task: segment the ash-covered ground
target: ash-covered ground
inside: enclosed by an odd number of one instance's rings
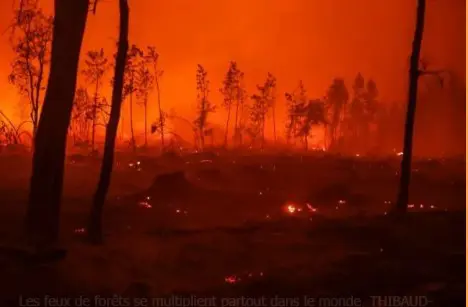
[[[61,241],[68,252],[67,258],[57,263],[33,265],[6,252],[0,253],[0,272],[5,305],[16,306],[19,295],[30,296],[47,294],[66,295],[114,295],[153,297],[173,294],[207,296],[243,296],[349,295],[365,297],[372,295],[427,295],[433,302],[431,307],[465,301],[465,159],[415,159],[413,169],[409,213],[405,218],[396,220],[387,214],[396,198],[400,157],[374,158],[360,156],[342,157],[322,154],[296,155],[233,153],[194,154],[182,156],[170,154],[158,157],[147,155],[132,158],[130,154],[117,153],[112,182],[105,210],[105,244],[101,246],[88,245],[84,240],[86,221],[100,169],[100,160],[72,154],[67,159],[62,215]],[[0,158],[0,238],[5,248],[20,243],[28,190],[30,156],[3,154]]]

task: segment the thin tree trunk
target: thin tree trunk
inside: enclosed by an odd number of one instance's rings
[[[273,129],[274,143],[276,144],[277,137],[276,136],[276,116],[275,103],[273,103],[272,108],[272,115],[273,125]]]
[[[148,144],[147,131],[147,97],[145,97],[144,110],[144,124],[145,128],[144,132],[145,140],[145,146],[146,148]]]
[[[158,101],[159,114],[160,128],[160,135],[162,147],[162,149],[163,151],[165,146],[164,133],[164,124],[165,126],[164,120],[163,113],[161,105],[160,92],[159,79],[157,75],[155,79],[156,84]],[[155,72],[157,71],[155,67]]]
[[[240,115],[238,127],[240,127],[239,136],[239,144],[242,148],[243,142],[243,116],[244,106],[243,108],[244,103],[242,102],[241,101],[240,111]]]
[[[131,144],[133,152],[136,152],[136,143],[134,134],[133,119],[133,93],[130,93],[130,103],[129,101],[130,109],[130,121],[131,139]],[[132,75],[132,79],[131,81],[132,85],[132,89],[133,87],[133,72]]]
[[[121,138],[123,142],[125,134],[124,125],[124,114],[121,114],[120,118],[121,132]],[[122,102],[123,104],[123,101]]]
[[[51,64],[47,89],[36,135],[33,155],[29,197],[26,218],[26,232],[29,243],[36,247],[47,247],[57,243],[59,235],[60,209],[61,202],[67,134],[70,121],[76,85],[79,59],[88,12],[89,0],[76,0],[72,1],[54,0],[55,12],[51,58]]]
[[[418,3],[416,19],[416,24],[413,42],[409,74],[409,81],[408,102],[405,127],[403,150],[403,155],[401,164],[399,190],[395,208],[397,212],[403,213],[407,211],[407,206],[409,198],[409,190],[411,171],[412,150],[413,140],[413,132],[417,101],[418,79],[420,74],[419,67],[419,61],[423,35],[425,14],[426,0],[418,0]]]
[[[96,125],[97,117],[97,108],[98,102],[99,82],[99,78],[96,82],[94,97],[93,107],[92,118],[92,145],[91,152],[94,156],[95,150],[95,139],[96,129],[97,123]]]
[[[231,107],[229,104],[227,118],[225,132],[225,134],[224,147],[227,147],[228,141],[228,133],[230,120],[231,114]]]
[[[123,89],[125,65],[128,49],[129,10],[127,0],[119,0],[120,12],[120,27],[118,51],[117,53],[112,98],[112,102],[110,116],[107,126],[103,157],[99,182],[94,197],[88,227],[88,235],[91,242],[97,243],[102,242],[103,238],[102,231],[102,213],[111,178],[114,156],[115,144],[120,116],[123,97]]]
[[[236,103],[235,115],[234,136],[235,145],[238,145],[239,141],[238,142],[239,136],[239,126],[238,122],[239,104],[239,100],[237,100]]]
[[[264,149],[265,137],[265,114],[263,114],[262,117],[262,130],[261,134],[262,132],[261,139],[262,137],[261,144],[261,149]]]

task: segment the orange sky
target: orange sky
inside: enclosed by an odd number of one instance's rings
[[[203,64],[208,71],[212,86],[212,99],[215,103],[220,101],[219,89],[222,77],[230,60],[236,60],[246,75],[246,83],[250,90],[258,83],[262,83],[268,72],[272,72],[278,79],[278,94],[296,87],[299,79],[303,79],[311,96],[320,97],[324,94],[333,77],[344,77],[349,84],[357,72],[375,79],[379,88],[382,101],[404,101],[406,94],[407,66],[414,26],[416,0],[246,0],[129,0],[131,8],[131,42],[143,46],[149,44],[156,46],[161,56],[161,68],[165,70],[161,85],[163,106],[167,109],[174,107],[179,114],[190,117],[195,107],[195,69],[197,63]],[[424,40],[423,55],[436,67],[450,68],[465,78],[465,0],[428,0],[427,19]],[[117,0],[101,0],[97,16],[90,16],[85,38],[84,50],[103,47],[110,53],[114,51],[118,22]],[[8,33],[0,37],[0,76],[6,81],[0,81],[0,107],[11,113],[12,108],[5,107],[5,102],[14,103],[18,101],[15,91],[7,82],[11,52],[8,45]],[[6,29],[10,19],[13,0],[0,0],[0,30]],[[214,116],[217,123],[222,124],[224,112]],[[44,7],[51,9],[52,0],[41,0]],[[281,94],[279,104],[285,104]]]

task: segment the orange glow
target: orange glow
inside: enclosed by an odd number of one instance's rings
[[[152,207],[152,205],[147,201],[141,201],[140,203],[139,201],[139,206],[146,209],[151,209]]]
[[[234,275],[230,275],[230,276],[225,277],[225,282],[228,283],[233,284],[238,283],[241,279],[238,277]]]
[[[248,93],[252,94],[256,86],[264,81],[267,72],[273,73],[278,79],[277,127],[284,128],[285,114],[284,92],[293,90],[302,78],[310,98],[321,98],[334,77],[343,77],[349,86],[356,74],[360,72],[367,78],[375,79],[379,89],[379,99],[388,102],[401,102],[406,100],[408,60],[414,27],[416,1],[396,0],[389,2],[370,0],[351,1],[269,0],[249,0],[227,1],[210,0],[196,1],[189,0],[167,1],[139,0],[131,2],[130,42],[140,46],[155,45],[160,55],[160,66],[164,71],[161,81],[161,96],[163,108],[167,111],[174,109],[177,114],[192,121],[196,106],[195,69],[198,62],[206,67],[211,84],[210,100],[219,105],[222,99],[219,89],[230,60],[236,60],[244,72]],[[423,55],[433,66],[450,69],[465,81],[465,60],[465,1],[430,1],[428,5]],[[104,48],[108,56],[114,54],[118,22],[118,1],[100,1],[96,16],[89,15],[82,54],[91,49]],[[28,112],[19,111],[17,107],[21,100],[14,89],[7,81],[12,55],[8,41],[8,35],[2,35],[0,49],[0,108],[17,121],[27,117]],[[14,0],[2,0],[0,4],[0,29],[8,29]],[[226,113],[220,106],[217,112],[210,117],[215,128],[223,129]],[[143,108],[136,106],[135,126],[140,143],[143,130]],[[185,124],[178,122],[173,127],[185,140],[192,141],[192,130]],[[149,111],[149,123],[157,120],[156,91],[150,95]],[[124,130],[128,136],[128,102],[123,104]],[[110,98],[110,72],[106,77],[103,95]],[[41,4],[47,12],[52,12],[52,0],[40,0]],[[323,131],[317,128],[310,140],[318,143]],[[269,117],[266,132],[267,137],[272,137],[272,123]],[[156,134],[150,137],[150,142],[157,142],[158,138]],[[85,85],[84,79],[80,77],[79,84]],[[283,138],[283,130],[277,133]]]
[[[317,209],[309,204],[306,204],[306,205],[310,212],[317,212]]]
[[[285,207],[286,212],[290,214],[293,214],[297,211],[299,211],[297,207],[295,206],[297,205],[291,204],[287,204]]]

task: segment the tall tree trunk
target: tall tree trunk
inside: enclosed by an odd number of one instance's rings
[[[277,140],[276,133],[276,110],[275,103],[273,103],[272,106],[272,112],[273,128],[273,132],[274,142],[276,145],[276,138]]]
[[[418,0],[415,32],[412,46],[412,50],[409,74],[409,82],[408,101],[405,128],[403,147],[403,154],[401,164],[399,190],[396,203],[396,211],[402,213],[406,212],[409,198],[409,190],[411,171],[411,167],[413,140],[413,133],[417,101],[418,79],[420,74],[419,67],[419,61],[423,35],[425,14],[426,0]]]
[[[97,112],[98,102],[99,82],[99,78],[96,82],[95,89],[93,106],[92,113],[92,141],[91,152],[94,156],[95,150],[95,140],[97,121]]]
[[[110,117],[106,129],[106,134],[101,172],[100,177],[93,201],[88,227],[88,235],[91,242],[95,243],[99,243],[103,241],[102,228],[102,213],[111,178],[113,164],[115,144],[120,116],[123,97],[123,88],[125,66],[128,48],[129,9],[127,0],[119,0],[120,12],[120,25],[119,42],[115,70]]]
[[[163,151],[165,146],[164,131],[164,127],[165,123],[164,121],[164,117],[161,104],[160,93],[159,78],[157,75],[155,79],[157,92],[158,102],[159,113],[160,129],[160,135],[161,141],[162,149]],[[155,67],[155,72],[157,71]]]
[[[235,115],[234,132],[234,141],[236,146],[238,145],[239,141],[239,125],[238,121],[239,105],[239,100],[237,100],[236,103]]]
[[[239,127],[239,145],[242,146],[243,144],[243,122],[244,106],[243,108],[244,103],[242,102],[241,101],[240,111],[240,115],[238,127]]]
[[[144,132],[145,142],[145,146],[146,148],[148,144],[147,131],[147,97],[145,97],[144,108]]]
[[[129,103],[130,107],[130,121],[131,139],[131,143],[132,149],[135,154],[136,150],[136,143],[134,134],[133,119],[133,93],[134,92],[130,93],[130,99]],[[131,77],[132,89],[133,87],[133,72]]]
[[[228,143],[228,133],[230,120],[231,114],[231,107],[229,104],[228,111],[226,125],[225,130],[225,134],[224,147],[227,147]]]
[[[324,135],[323,144],[324,150],[328,150],[328,145],[327,141],[328,135],[328,126],[326,123],[324,126]]]
[[[265,141],[265,123],[266,119],[265,118],[265,114],[263,114],[262,117],[261,130],[262,128],[261,135],[261,149],[264,149]]]
[[[70,1],[54,0],[55,12],[49,79],[43,106],[36,135],[32,163],[32,173],[30,184],[29,198],[26,215],[26,232],[29,243],[36,247],[45,247],[58,243],[60,215],[67,133],[70,121],[76,85],[79,59],[88,12],[89,0],[76,0]]]

